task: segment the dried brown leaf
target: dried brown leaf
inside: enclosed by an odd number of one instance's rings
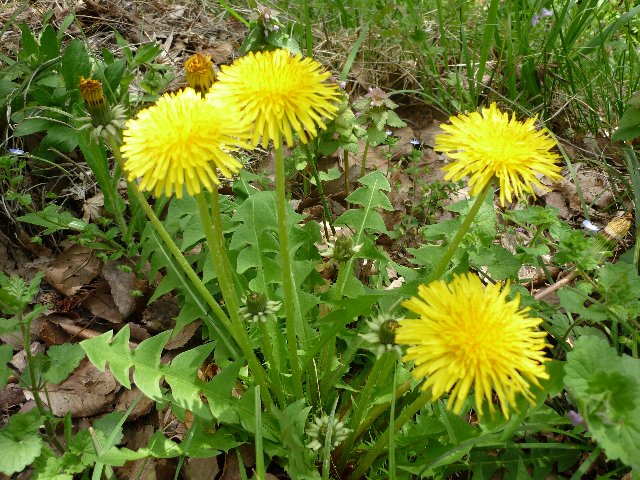
[[[45,280],[54,288],[65,295],[71,296],[78,292],[82,287],[90,283],[99,274],[100,268],[100,261],[97,257],[95,251],[91,248],[79,245],[73,245],[54,260],[51,264],[45,271]]]

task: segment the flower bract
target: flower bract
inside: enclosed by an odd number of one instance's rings
[[[537,329],[542,320],[528,315],[528,308],[519,309],[519,296],[511,300],[506,299],[510,288],[502,288],[501,283],[485,286],[474,273],[455,277],[451,282],[437,281],[419,287],[418,296],[403,302],[404,307],[419,315],[418,319],[402,320],[396,334],[396,343],[410,345],[403,360],[416,362],[412,374],[416,380],[425,378],[422,389],[430,392],[434,401],[449,391],[448,408],[459,414],[472,388],[478,415],[482,416],[483,402],[487,400],[491,414],[495,409],[492,401],[493,391],[497,396],[501,409],[506,418],[515,406],[517,394],[522,394],[528,401],[533,402],[530,384],[539,385],[539,379],[549,378],[545,368],[546,333]]]
[[[557,144],[546,129],[536,130],[534,117],[523,122],[516,120],[515,116],[500,112],[494,103],[481,111],[450,117],[450,123],[441,126],[445,133],[436,136],[435,150],[444,152],[454,161],[443,168],[446,173],[445,180],[457,181],[465,177],[469,177],[470,194],[475,196],[482,192],[494,177],[498,180],[500,189],[500,198],[502,206],[513,197],[520,199],[527,193],[533,193],[534,186],[545,188],[540,182],[536,175],[545,175],[553,180],[560,180],[560,168],[556,163],[558,156],[550,150]]]
[[[203,100],[194,90],[188,88],[177,93],[165,94],[152,106],[138,113],[137,118],[129,121],[125,130],[122,152],[129,181],[140,177],[139,187],[144,190],[153,190],[156,196],[163,193],[168,196],[174,192],[178,198],[182,197],[184,185],[191,196],[200,193],[203,187],[210,190],[219,183],[216,168],[226,177],[238,172],[243,165],[229,153],[239,147],[248,147],[247,140],[250,134],[251,125],[239,115],[238,108],[234,105],[214,99]]]
[[[334,102],[340,98],[338,86],[323,82],[330,76],[319,63],[309,58],[303,58],[299,55],[294,56],[287,50],[279,49],[274,51],[251,53],[237,60],[231,66],[223,66],[216,82],[207,95],[230,99],[242,106],[244,114],[254,122],[252,138],[252,144],[257,145],[260,140],[264,148],[272,140],[275,148],[281,148],[283,137],[289,146],[293,146],[293,132],[297,133],[302,142],[306,143],[318,134],[318,128],[326,129],[323,118],[333,118],[339,108]]]

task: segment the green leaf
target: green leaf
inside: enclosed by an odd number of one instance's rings
[[[618,128],[612,136],[612,141],[628,141],[640,137],[640,107],[634,106],[629,106],[625,111],[620,120]]]
[[[160,47],[157,43],[149,43],[138,48],[135,55],[133,59],[132,66],[135,67],[149,62],[156,58],[162,51]]]
[[[618,459],[636,470],[640,469],[640,399],[640,360],[626,355],[619,356],[607,341],[593,336],[582,336],[575,343],[574,350],[567,355],[565,383],[567,390],[575,397],[579,412],[585,420],[593,437],[603,448],[610,459]]]
[[[128,324],[114,336],[111,331],[97,337],[82,341],[80,344],[93,364],[103,372],[107,362],[112,373],[118,382],[126,388],[131,388],[129,376],[131,367],[133,370],[133,380],[140,390],[149,398],[156,401],[163,401],[164,397],[159,384],[163,378],[171,386],[173,400],[176,405],[206,419],[211,417],[209,408],[199,399],[200,383],[197,379],[197,371],[200,364],[213,348],[213,344],[209,343],[182,353],[170,365],[160,366],[160,357],[164,346],[171,335],[170,330],[145,340],[133,351],[129,346],[129,329]]]
[[[49,24],[47,24],[41,34],[40,41],[40,52],[41,56],[40,60],[43,62],[54,59],[60,55],[60,46],[57,35],[53,27]]]
[[[0,472],[9,475],[22,471],[25,467],[29,465],[39,456],[43,446],[43,441],[38,431],[41,423],[41,418],[36,409],[26,413],[18,413],[11,416],[6,427],[0,431],[0,451],[3,453],[0,456]]]
[[[406,124],[395,112],[390,110],[389,112],[388,110],[388,116],[386,122],[387,125],[391,127],[397,128],[401,128],[406,126]]]
[[[32,33],[28,25],[24,22],[19,25],[22,36],[22,50],[19,54],[19,58],[26,61],[32,56],[34,57],[38,57],[40,48],[38,43],[35,37]]]
[[[105,92],[115,92],[118,88],[123,77],[126,67],[126,61],[123,59],[118,59],[112,63],[107,66],[104,71],[104,84],[109,88],[105,88]]]
[[[335,225],[342,225],[349,226],[355,229],[360,233],[366,228],[381,233],[387,233],[386,227],[382,218],[376,209],[380,208],[391,211],[394,210],[384,191],[390,191],[390,184],[382,172],[377,170],[361,178],[359,181],[363,186],[358,188],[347,197],[347,201],[362,206],[362,208],[348,210],[344,213],[336,220]]]
[[[367,141],[372,145],[370,146],[376,146],[382,144],[386,139],[386,133],[383,129],[379,129],[374,126],[372,126],[367,129],[366,133],[366,137]]]
[[[45,229],[42,234],[47,235],[58,231],[67,229],[79,231],[84,231],[88,225],[85,222],[74,217],[69,212],[63,211],[58,205],[49,204],[43,211],[31,213],[18,217],[20,221],[45,227]]]
[[[24,136],[43,131],[45,131],[55,126],[59,125],[59,123],[47,118],[26,118],[18,124],[13,133],[13,135],[17,137]]]
[[[265,292],[271,284],[281,283],[281,271],[280,262],[277,257],[279,253],[279,245],[275,234],[278,230],[275,202],[275,195],[273,191],[261,191],[250,196],[239,206],[233,217],[233,221],[239,223],[232,235],[229,249],[239,251],[237,261],[237,273],[244,274],[250,270],[255,271],[255,276],[249,281],[249,287],[254,290]],[[287,207],[287,223],[290,228],[303,217]]]
[[[305,445],[304,439],[306,420],[312,407],[306,407],[304,399],[291,404],[283,412],[273,407],[272,412],[278,423],[279,429],[279,439],[287,454],[288,465],[285,467],[291,478],[303,478],[307,479],[320,478],[318,471],[314,464],[315,459],[311,452]]]
[[[518,272],[521,266],[520,259],[509,251],[498,245],[492,244],[476,252],[470,252],[470,261],[473,266],[482,266],[487,267],[488,273],[496,280],[501,280],[517,278]]]
[[[118,193],[116,188],[117,182],[110,174],[108,160],[105,148],[103,144],[92,140],[88,134],[78,136],[79,145],[85,160],[93,172],[104,196],[104,205],[107,211],[116,217],[119,212],[124,212],[126,206],[123,200]]]
[[[12,369],[7,365],[12,360],[13,356],[13,346],[6,344],[2,344],[4,345],[0,345],[0,389],[4,389],[7,384],[8,378],[14,373]]]
[[[236,362],[225,367],[215,376],[208,382],[202,384],[202,393],[206,397],[212,414],[216,419],[231,407],[233,398],[232,391],[236,384],[240,370],[242,366],[241,362]]]
[[[41,144],[43,148],[47,148],[52,147],[62,152],[71,152],[78,146],[79,132],[74,128],[64,125],[57,124],[47,129],[47,134]]]
[[[79,344],[73,344],[67,343],[65,344],[51,346],[47,352],[47,355],[50,359],[50,365],[45,374],[47,382],[56,384],[63,381],[77,368],[81,361],[85,356],[85,352]]]
[[[64,80],[67,90],[72,90],[78,88],[79,82],[81,76],[87,78],[91,72],[91,63],[83,42],[75,37],[67,46],[62,57],[60,70]]]

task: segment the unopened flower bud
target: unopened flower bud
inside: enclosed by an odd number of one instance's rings
[[[197,53],[188,58],[185,63],[185,72],[188,85],[197,92],[204,93],[208,91],[215,81],[215,75],[212,62],[211,57],[198,52]]]

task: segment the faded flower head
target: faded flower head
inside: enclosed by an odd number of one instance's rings
[[[216,168],[227,178],[241,169],[242,164],[229,153],[239,147],[249,147],[246,141],[250,135],[250,123],[238,114],[238,108],[230,102],[221,101],[207,96],[204,101],[200,95],[189,87],[179,92],[165,94],[152,106],[139,112],[136,118],[128,121],[121,150],[125,161],[125,168],[129,180],[141,177],[140,188],[144,190],[153,190],[156,196],[163,194],[169,196],[175,193],[178,198],[182,197],[185,185],[190,195],[198,194],[205,188],[211,191],[219,182]]]
[[[331,432],[331,445],[332,449],[338,447],[347,437],[352,430],[344,427],[344,423],[334,416],[331,422],[329,415],[323,413],[318,417],[314,417],[314,419],[306,429],[306,433],[310,440],[307,447],[314,451],[318,451],[324,448],[326,438]]]
[[[485,399],[492,414],[495,410],[492,400],[493,392],[497,395],[501,410],[506,418],[515,407],[517,394],[521,394],[531,403],[534,399],[529,385],[539,385],[539,379],[549,378],[543,363],[548,360],[544,355],[546,333],[537,329],[542,319],[528,316],[529,308],[519,309],[519,296],[507,301],[509,288],[503,288],[500,283],[484,286],[476,274],[457,275],[450,283],[436,281],[419,287],[418,295],[402,303],[404,307],[419,315],[418,319],[401,320],[396,336],[397,343],[410,345],[403,360],[416,362],[412,374],[416,380],[425,378],[422,389],[431,392],[433,401],[450,391],[447,407],[458,414],[473,388],[477,414],[482,416]]]
[[[489,107],[478,111],[449,118],[451,123],[440,126],[446,132],[435,137],[436,143],[434,150],[446,153],[453,161],[444,167],[445,180],[457,181],[465,177],[469,177],[470,194],[474,196],[479,195],[495,177],[499,183],[501,205],[511,201],[513,197],[520,199],[527,193],[533,194],[534,185],[545,190],[536,175],[545,175],[552,180],[560,180],[560,168],[556,163],[559,156],[551,151],[557,144],[546,129],[536,130],[535,125],[536,118],[530,118],[523,122],[516,120],[515,114],[511,116],[498,110],[494,102]]]
[[[391,318],[383,314],[381,314],[365,322],[370,332],[358,335],[371,344],[371,347],[378,358],[387,351],[395,350],[400,356],[402,353],[401,347],[396,344],[396,333],[400,324],[399,319]]]
[[[266,322],[269,320],[275,320],[277,317],[277,313],[281,306],[281,302],[277,301],[270,301],[265,294],[257,292],[249,292],[242,300],[243,303],[239,310],[240,315],[246,320],[250,322]]]
[[[318,135],[318,129],[327,129],[323,118],[330,119],[334,117],[338,109],[336,102],[341,97],[337,86],[324,82],[330,76],[319,63],[310,58],[302,58],[301,55],[292,56],[288,50],[279,49],[274,51],[251,53],[239,59],[229,66],[224,66],[209,94],[225,100],[230,100],[241,107],[243,114],[253,122],[252,144],[256,146],[261,139],[262,147],[266,147],[271,139],[275,148],[281,148],[283,137],[289,146],[293,146],[293,133],[297,133],[303,144]]]
[[[209,90],[215,80],[215,75],[211,58],[212,57],[198,52],[186,59],[185,66],[186,79],[189,86],[197,92],[204,93]]]

